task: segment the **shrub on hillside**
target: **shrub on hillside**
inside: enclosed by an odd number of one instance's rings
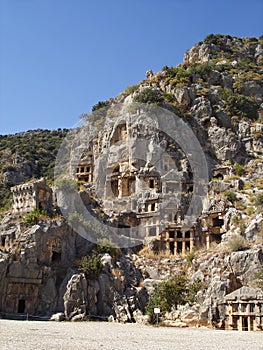
[[[93,279],[97,278],[100,273],[101,273],[103,266],[98,255],[93,254],[90,256],[84,256],[81,260],[80,265],[80,269],[88,278]]]
[[[185,304],[187,301],[187,281],[186,277],[182,276],[176,276],[169,280],[164,281],[159,284],[155,286],[154,294],[150,297],[148,303],[146,307],[146,313],[150,318],[150,322],[153,323],[156,321],[156,316],[153,309],[157,307],[161,309],[161,316],[165,314],[165,312],[170,312],[173,307],[177,307],[178,304]]]
[[[110,102],[108,101],[99,101],[97,104],[93,105],[92,109],[92,113],[93,112],[100,109],[108,106]]]
[[[153,90],[150,88],[145,88],[144,90],[139,93],[134,97],[134,101],[140,103],[151,104],[155,104],[160,105],[164,102],[164,98],[160,90]]]
[[[245,238],[240,235],[235,235],[230,238],[228,242],[228,246],[231,252],[235,252],[244,248],[245,248],[246,244]]]
[[[23,220],[24,223],[29,224],[35,224],[39,222],[41,220],[47,219],[48,215],[48,214],[45,210],[35,209],[34,210],[27,214],[25,216]]]
[[[233,168],[234,174],[240,176],[244,175],[245,171],[245,170],[244,166],[241,165],[237,163],[235,163]]]
[[[225,197],[232,203],[236,202],[237,198],[236,194],[232,191],[230,190],[228,190],[224,192]]]
[[[204,40],[205,45],[206,44],[210,44],[219,45],[222,41],[222,40],[226,38],[230,39],[233,38],[229,35],[215,34],[209,34],[209,36],[208,34]]]

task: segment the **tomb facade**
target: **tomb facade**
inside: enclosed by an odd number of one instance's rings
[[[52,190],[46,183],[45,179],[41,178],[40,180],[33,181],[12,187],[11,191],[13,195],[12,204],[12,210],[13,214],[21,214],[28,213],[35,209],[44,210],[48,212],[52,211]]]
[[[237,330],[242,331],[254,331],[263,330],[263,292],[259,289],[244,286],[225,296],[224,300],[225,310],[225,329]]]

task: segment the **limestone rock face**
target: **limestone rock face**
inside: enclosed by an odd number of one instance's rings
[[[0,290],[1,312],[8,314],[15,314],[19,313],[24,314],[49,316],[55,312],[63,312],[63,296],[65,292],[65,285],[72,274],[72,269],[67,275],[67,270],[78,256],[80,246],[88,253],[91,245],[86,241],[74,233],[64,220],[60,219],[49,222],[43,222],[28,228],[24,227],[22,230],[18,223],[7,223],[9,230],[5,230],[5,244],[7,253],[2,256],[3,258],[0,262],[0,269],[3,273],[1,274],[2,278]],[[8,259],[9,253],[12,258]],[[66,282],[62,281],[66,278]]]
[[[230,257],[229,263],[233,268],[234,272],[242,279],[242,284],[245,285],[249,282],[253,281],[255,273],[262,262],[263,260],[263,253],[261,248],[254,250],[250,250],[242,252],[233,252]]]
[[[263,219],[263,215],[262,214],[258,214],[255,219],[250,222],[250,223],[247,227],[245,231],[246,238],[250,241],[254,241],[257,240],[258,236],[260,232],[261,227]]]
[[[13,167],[3,173],[3,179],[4,183],[15,184],[24,182],[32,177],[32,172],[31,168],[28,164],[24,163],[23,163],[18,166],[14,167]]]
[[[200,45],[196,45],[190,50],[185,53],[184,58],[184,63],[187,64],[197,63],[198,62],[203,63],[208,61],[212,56],[214,54],[218,51],[218,49],[215,44],[206,45],[208,44],[204,44]]]
[[[67,285],[66,291],[63,297],[64,301],[64,310],[66,318],[72,320],[78,315],[87,315],[91,317],[99,316],[106,319],[110,316],[119,322],[134,322],[135,316],[141,323],[145,322],[145,318],[141,316],[148,300],[148,294],[145,288],[136,286],[139,282],[136,280],[137,268],[128,261],[126,262],[123,256],[121,264],[118,264],[118,271],[115,264],[108,265],[109,269],[99,274],[97,278],[91,279],[86,278],[84,274],[79,273],[72,276]],[[100,258],[105,264],[105,255]],[[108,261],[111,261],[110,255],[106,254]],[[118,277],[114,276],[118,273]]]
[[[74,274],[69,281],[67,285],[67,289],[65,293],[63,298],[64,300],[64,308],[67,319],[70,319],[78,314],[82,314],[86,312],[87,304],[86,295],[87,297],[87,281],[84,275],[82,274]]]
[[[44,316],[58,321],[66,319],[76,321],[97,317],[118,322],[146,322],[145,305],[159,283],[183,272],[192,283],[201,280],[202,286],[191,302],[172,310],[162,319],[168,326],[222,325],[226,315],[223,304],[226,296],[243,286],[254,287],[255,275],[263,261],[262,244],[262,207],[259,202],[262,194],[263,112],[262,62],[263,58],[262,38],[237,38],[224,35],[211,35],[185,53],[184,64],[171,68],[167,67],[158,73],[147,71],[145,81],[110,100],[109,107],[122,106],[116,115],[111,108],[106,118],[96,120],[98,131],[92,141],[86,139],[96,125],[80,129],[69,157],[70,168],[66,178],[79,183],[81,191],[67,194],[56,183],[56,197],[51,198],[51,188],[48,202],[56,216],[36,220],[29,225],[23,218],[30,209],[47,209],[35,201],[34,183],[18,184],[31,178],[36,165],[28,163],[23,156],[6,153],[7,163],[1,173],[1,186],[14,185],[12,210],[0,219],[0,311],[3,316]],[[85,208],[102,222],[129,234],[121,236],[119,242],[123,250],[117,257],[108,253],[98,253],[102,266],[99,274],[90,278],[80,271],[80,261],[94,252],[94,245],[75,232],[60,215],[60,210],[81,214],[80,198]],[[194,219],[190,231],[182,230],[182,222],[189,208],[195,189],[195,163],[188,160],[191,155],[178,145],[182,138],[185,144],[191,144],[194,134],[203,149],[209,175],[207,179],[197,179],[209,189],[203,196],[198,197],[201,211]],[[148,107],[136,109],[134,102],[148,90],[164,110],[173,113],[193,130],[193,134],[176,132],[177,142],[163,132],[164,119],[153,121],[146,112]],[[235,249],[229,246],[232,237],[243,241],[244,245]],[[149,248],[151,252],[135,254],[139,242]],[[75,149],[80,159],[73,158]],[[133,245],[125,245],[131,237]]]

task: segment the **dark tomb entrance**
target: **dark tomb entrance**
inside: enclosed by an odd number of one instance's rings
[[[24,313],[25,311],[25,299],[19,299],[18,302],[18,313]]]

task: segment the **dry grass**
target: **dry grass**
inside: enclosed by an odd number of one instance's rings
[[[173,254],[168,250],[162,250],[158,252],[155,252],[147,246],[143,247],[138,253],[139,256],[142,256],[148,259],[159,260],[163,258],[170,258],[168,259],[174,258],[174,254]]]
[[[244,248],[248,245],[248,242],[240,235],[235,235],[231,237],[228,242],[228,247],[230,251],[230,252],[234,252],[240,250]]]

